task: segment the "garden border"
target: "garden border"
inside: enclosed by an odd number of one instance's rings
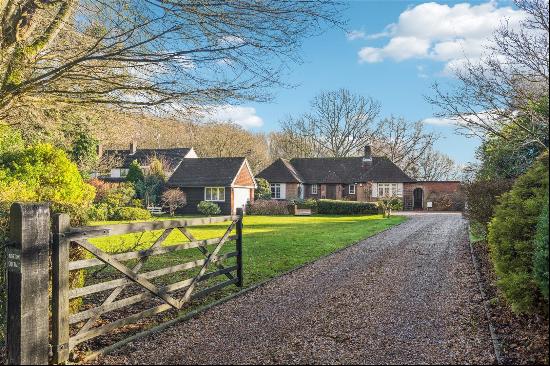
[[[84,358],[84,362],[92,361],[101,356],[105,356],[118,349],[136,340],[162,331],[180,322],[189,320],[209,310],[214,307],[222,304],[256,289],[282,277],[288,275],[305,267],[313,264],[326,258],[355,246],[368,239],[373,238],[387,231],[398,227],[408,221],[410,217],[397,214],[396,216],[404,216],[405,220],[397,224],[382,230],[374,235],[363,238],[347,246],[322,256],[312,261],[300,265],[285,272],[252,285],[252,286],[245,288],[236,293],[232,294],[185,314],[179,316],[171,320],[155,326],[133,335],[104,348],[89,355]]]
[[[487,295],[483,287],[483,283],[478,261],[475,254],[470,236],[470,226],[468,222],[468,241],[469,249],[473,266],[475,271],[477,280],[478,288],[482,297],[482,301],[485,314],[488,322],[488,326],[490,334],[494,353],[497,365],[501,365],[504,364],[501,351],[502,345],[496,333],[495,328],[492,322],[491,317],[490,311],[488,305],[489,300],[487,299]]]

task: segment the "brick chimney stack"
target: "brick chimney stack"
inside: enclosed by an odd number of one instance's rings
[[[137,143],[134,139],[130,144],[130,154],[132,155],[136,153],[137,149]]]
[[[364,153],[363,160],[364,165],[371,165],[373,160],[372,159],[372,152],[371,147],[370,145],[366,145],[364,149]]]

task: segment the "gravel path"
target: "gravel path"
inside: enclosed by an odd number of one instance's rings
[[[490,364],[494,362],[490,338],[468,250],[466,223],[459,214],[434,214],[411,214],[410,220],[394,228],[363,241],[359,244],[284,276],[242,296],[216,307],[189,321],[180,323],[160,333],[136,341],[99,361],[106,363],[153,364],[282,364],[420,364]]]

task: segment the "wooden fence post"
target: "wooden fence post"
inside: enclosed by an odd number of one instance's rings
[[[70,230],[70,217],[66,214],[55,214],[53,220],[52,265],[52,341],[53,363],[58,364],[68,361],[69,357],[69,257],[70,241],[66,239],[65,233]]]
[[[237,274],[238,282],[235,284],[239,287],[243,287],[243,264],[242,239],[243,217],[243,209],[238,207],[236,212],[239,217],[236,226],[236,232],[237,236],[236,243],[236,249],[238,254],[237,257]]]
[[[48,294],[49,268],[50,215],[48,205],[32,203],[27,204],[15,203],[11,206],[10,215],[10,242],[7,249],[8,286],[7,290],[8,300],[7,346],[8,364],[21,364],[34,365],[47,364],[49,351],[48,341],[49,335],[49,298]]]

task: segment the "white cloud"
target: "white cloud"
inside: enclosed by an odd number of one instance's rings
[[[263,124],[263,119],[256,114],[256,109],[252,107],[248,107],[228,105],[224,105],[220,106],[216,106],[206,112],[204,119],[207,120],[221,122],[232,122],[241,126],[244,128],[248,128],[261,127]]]
[[[430,117],[432,118],[427,118],[422,121],[425,124],[440,126],[456,126],[460,124],[460,120],[453,118],[446,118]]]
[[[351,31],[346,33],[346,38],[350,41],[356,40],[359,39],[365,39],[366,35],[367,34],[363,31],[357,30],[353,30]]]
[[[410,59],[430,59],[445,62],[448,67],[453,63],[457,65],[459,59],[480,59],[495,29],[499,27],[503,21],[507,21],[511,27],[516,28],[525,17],[525,13],[511,7],[498,7],[497,2],[492,1],[478,5],[463,3],[451,6],[434,2],[424,3],[409,8],[400,14],[398,21],[385,27],[384,32],[366,36],[366,39],[389,38],[388,42],[380,47],[366,46],[358,52],[359,62],[380,62],[387,59],[398,61]]]

